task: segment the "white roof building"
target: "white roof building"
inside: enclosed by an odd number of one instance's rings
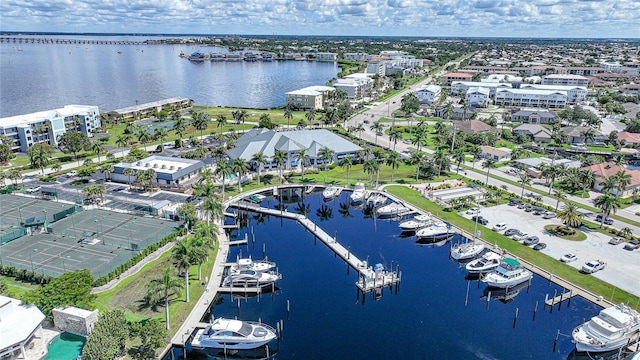
[[[533,89],[542,90],[563,91],[567,92],[568,99],[566,100],[570,103],[573,103],[582,101],[586,98],[587,94],[587,86],[563,85],[548,85],[538,84],[522,84],[519,89]]]
[[[486,87],[470,87],[467,91],[465,95],[465,99],[468,104],[475,107],[485,107],[489,103],[490,97],[490,89]]]
[[[292,91],[285,93],[286,100],[286,104],[294,107],[298,109],[322,109],[323,107],[325,96],[330,92],[336,89],[332,87],[322,86],[312,86]]]
[[[347,94],[347,98],[350,100],[357,100],[362,99],[366,96],[368,91],[372,89],[374,81],[370,78],[365,76],[366,77],[351,77],[341,78],[334,80],[332,84],[335,89],[343,91]]]
[[[508,89],[513,88],[512,83],[482,82],[472,82],[458,81],[454,81],[451,85],[451,90],[452,94],[459,95],[466,94],[469,88],[476,87],[481,87],[486,88],[490,90],[490,96],[493,97],[496,93],[496,89]]]
[[[554,109],[560,109],[565,108],[567,101],[567,91],[544,90],[524,89],[497,89],[494,101],[495,105],[519,107],[547,108]]]
[[[42,323],[45,319],[45,315],[35,305],[22,305],[22,301],[12,298],[0,295],[0,358],[4,358],[5,355],[9,355],[20,349],[24,359],[26,359],[25,349],[25,345],[29,343],[39,329],[41,339],[43,342],[42,331]]]
[[[427,104],[431,104],[439,101],[441,94],[441,87],[437,85],[422,85],[415,93],[416,97],[419,99],[420,103]]]
[[[584,86],[588,86],[588,79],[585,77],[580,75],[564,74],[553,74],[547,75],[542,77],[542,85],[565,85]]]
[[[196,176],[204,166],[203,162],[199,160],[153,155],[133,163],[120,162],[114,165],[114,170],[112,174],[112,181],[126,183],[135,182],[136,177],[134,174],[130,177],[124,174],[125,168],[132,168],[136,173],[142,170],[153,169],[156,173],[156,181],[159,186],[168,187],[179,187],[190,179]]]

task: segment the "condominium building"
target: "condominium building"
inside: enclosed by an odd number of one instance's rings
[[[315,54],[316,59],[322,61],[336,61],[337,59],[337,53],[321,52],[319,52]]]
[[[465,95],[470,88],[479,87],[487,88],[490,92],[489,96],[491,97],[495,96],[496,89],[505,89],[513,87],[511,83],[487,82],[470,82],[456,81],[451,84],[451,93],[455,95]]]
[[[485,107],[489,104],[490,98],[490,89],[485,87],[472,87],[467,90],[465,97],[465,101],[470,105],[476,107]]]
[[[522,84],[519,89],[528,89],[549,90],[566,91],[567,93],[569,103],[574,103],[583,101],[587,95],[587,87],[583,86],[557,85],[528,84]]]
[[[324,86],[311,86],[301,89],[285,93],[286,100],[286,104],[295,108],[303,110],[312,109],[323,109],[324,101],[329,92],[334,91],[336,88]]]
[[[541,108],[560,109],[565,108],[567,101],[567,91],[545,90],[521,89],[497,89],[494,104],[503,106],[524,107]]]
[[[444,74],[441,77],[443,86],[448,86],[452,85],[453,82],[460,81],[464,81],[469,82],[471,81],[473,77],[471,74],[458,72],[452,72]]]
[[[370,55],[366,53],[344,53],[344,59],[350,61],[366,61],[369,59]]]
[[[441,93],[441,87],[437,85],[422,85],[415,93],[416,96],[422,104],[432,104],[440,101]]]
[[[374,82],[371,78],[367,77],[346,77],[334,80],[332,84],[335,89],[343,91],[347,94],[347,98],[350,100],[359,100],[364,98],[372,88]]]
[[[137,120],[141,118],[155,116],[156,113],[162,111],[171,111],[191,107],[193,100],[180,97],[170,98],[136,105],[114,110],[107,112],[107,116],[113,119],[117,119],[118,121],[132,119]]]
[[[67,105],[62,108],[3,118],[0,119],[0,134],[4,135],[11,140],[11,146],[13,151],[20,152],[26,152],[31,145],[38,143],[47,143],[57,148],[59,137],[67,131],[79,131],[91,138],[94,130],[101,127],[101,120],[99,114],[99,110],[97,106],[84,105]]]
[[[542,85],[560,85],[583,86],[588,86],[588,79],[585,77],[580,75],[564,74],[553,74],[547,75],[542,77]]]

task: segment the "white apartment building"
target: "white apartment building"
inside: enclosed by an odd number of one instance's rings
[[[441,87],[437,85],[423,85],[414,93],[419,100],[423,104],[431,104],[436,103],[440,101],[441,93]]]
[[[332,85],[336,90],[340,90],[346,92],[348,100],[360,100],[367,96],[368,96],[368,91],[372,89],[374,81],[368,77],[346,77],[334,80]]]
[[[7,136],[12,142],[12,150],[18,152],[26,152],[31,145],[38,143],[47,143],[57,148],[58,142],[58,138],[67,131],[79,131],[91,138],[94,130],[101,127],[101,121],[98,107],[89,105],[67,105],[62,108],[14,116],[10,117],[0,118],[0,134]]]
[[[462,95],[466,94],[469,89],[475,87],[481,87],[489,89],[490,93],[490,97],[494,97],[496,93],[496,89],[509,89],[513,87],[511,83],[485,82],[472,82],[454,81],[451,85],[451,93],[455,95]]]
[[[305,88],[285,93],[286,100],[286,104],[295,108],[303,110],[310,109],[322,109],[324,104],[324,100],[327,94],[336,88],[324,86],[311,86]]]
[[[580,75],[564,74],[553,74],[547,75],[542,77],[542,85],[563,85],[580,86],[584,86],[584,87],[588,86],[588,79],[585,77]]]
[[[326,61],[336,61],[337,59],[337,53],[321,52],[319,52],[315,54],[315,56],[317,60]]]
[[[389,59],[381,60],[377,59],[369,62],[367,65],[366,73],[375,74],[382,76],[392,75],[394,73],[401,70],[418,67],[422,67],[424,64],[424,59],[406,58],[395,58],[393,59]]]
[[[465,101],[470,105],[474,107],[485,107],[489,104],[490,98],[490,89],[486,87],[472,87],[467,90],[465,97]]]
[[[528,84],[522,84],[519,89],[530,89],[547,90],[566,91],[568,98],[568,103],[574,103],[582,101],[586,98],[587,94],[587,87],[581,86],[557,85]]]
[[[620,63],[616,62],[602,62],[599,64],[605,71],[612,72],[617,72],[622,66]]]
[[[345,60],[354,61],[367,61],[370,57],[370,55],[366,53],[344,53],[344,56],[343,56]]]
[[[567,91],[523,89],[497,89],[495,97],[494,105],[521,107],[560,109],[565,108],[567,101]]]

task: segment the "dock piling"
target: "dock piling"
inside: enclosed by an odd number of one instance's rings
[[[538,307],[538,301],[536,301],[534,308],[533,317],[532,321],[535,321],[537,311]]]
[[[516,326],[517,319],[519,310],[519,308],[516,308],[513,322],[513,328],[517,327]]]

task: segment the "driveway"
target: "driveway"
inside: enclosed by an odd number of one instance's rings
[[[477,224],[482,233],[490,232],[491,227],[500,222],[505,222],[508,228],[514,228],[540,238],[540,242],[547,243],[547,248],[540,251],[553,258],[558,259],[564,254],[571,252],[578,256],[578,260],[567,264],[579,270],[585,262],[594,259],[604,260],[607,264],[605,269],[594,274],[585,276],[594,276],[604,281],[640,297],[640,283],[637,276],[637,265],[640,261],[640,250],[630,251],[624,250],[622,245],[613,245],[607,244],[611,237],[597,232],[582,229],[587,235],[587,239],[583,241],[568,241],[552,235],[543,230],[544,225],[551,224],[561,224],[560,219],[544,219],[539,215],[535,215],[531,212],[526,212],[522,209],[505,204],[492,207],[482,208],[480,214],[489,221],[487,227]],[[463,214],[466,218],[471,218],[472,215]]]

